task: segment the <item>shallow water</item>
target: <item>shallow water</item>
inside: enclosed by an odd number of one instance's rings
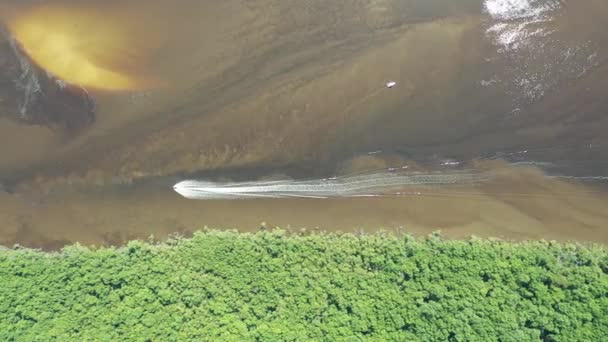
[[[68,242],[119,243],[130,238],[190,231],[205,225],[254,230],[263,222],[272,225],[340,230],[396,228],[423,234],[439,229],[456,238],[469,235],[607,241],[605,178],[608,174],[607,108],[608,59],[608,3],[596,0],[569,2],[545,0],[408,1],[386,0],[344,2],[336,1],[232,0],[219,2],[179,1],[87,1],[56,0],[1,4],[0,18],[12,37],[18,39],[35,64],[87,89],[96,102],[96,121],[78,134],[67,135],[57,129],[20,123],[6,98],[15,92],[10,82],[0,83],[0,182],[5,190],[0,199],[0,242],[54,248]],[[502,178],[489,183],[430,189],[408,186],[403,195],[373,198],[216,200],[199,202],[186,200],[173,191],[172,186],[185,178],[219,182],[248,182],[272,179],[313,180],[406,166],[419,172],[448,173],[465,166],[502,171]],[[397,83],[392,89],[384,87],[389,80]]]

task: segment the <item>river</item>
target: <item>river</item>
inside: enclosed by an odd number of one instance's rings
[[[336,231],[400,230],[421,236],[440,229],[447,237],[490,236],[512,239],[546,239],[608,242],[607,186],[608,169],[608,99],[605,95],[608,83],[608,2],[597,0],[562,1],[558,0],[354,0],[350,1],[228,0],[219,2],[142,0],[120,1],[5,1],[0,7],[0,75],[0,117],[0,244],[54,249],[76,241],[86,244],[120,244],[131,238],[163,237],[175,233],[187,235],[203,226],[248,231],[281,226],[297,232],[303,228]],[[374,197],[214,199],[189,200],[173,190],[174,184],[187,179],[218,182],[306,181],[398,171],[403,173],[446,174],[470,170],[498,175],[480,184],[404,184]],[[20,60],[36,70],[39,83],[55,85],[52,93],[29,88]]]

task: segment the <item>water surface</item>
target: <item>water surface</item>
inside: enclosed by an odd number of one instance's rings
[[[20,43],[30,62],[58,79],[85,89],[95,102],[95,121],[75,132],[21,121],[13,99],[24,94],[11,80],[0,83],[0,178],[4,191],[0,196],[0,243],[53,247],[72,242],[116,244],[131,238],[191,231],[204,226],[257,230],[261,224],[339,230],[403,229],[422,235],[441,228],[447,236],[462,237],[471,234],[517,238],[576,239],[607,242],[605,179],[608,175],[607,100],[604,93],[608,83],[608,5],[604,1],[502,0],[425,0],[325,1],[231,0],[219,2],[179,1],[55,1],[8,2],[0,6],[0,16],[5,32],[0,43],[0,71],[10,76],[10,40]],[[466,167],[499,170],[501,178],[484,184],[430,189],[411,186],[398,190],[406,195],[368,198],[219,200],[202,202],[184,199],[171,189],[174,184],[185,179],[239,182],[280,179],[311,180],[405,167],[422,172],[443,173]],[[389,80],[397,83],[393,89],[384,87]]]

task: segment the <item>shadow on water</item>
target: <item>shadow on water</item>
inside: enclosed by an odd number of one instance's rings
[[[52,2],[31,1],[0,4],[0,21],[8,30],[2,39],[16,39],[33,65],[48,72],[54,85],[81,86],[95,103],[95,121],[85,131],[67,138],[43,120],[54,115],[50,107],[40,108],[36,126],[19,121],[14,95],[23,95],[13,81],[0,80],[0,182],[6,191],[0,195],[0,243],[56,248],[68,242],[119,244],[127,239],[190,232],[203,226],[256,230],[261,224],[348,231],[400,227],[423,235],[439,228],[452,238],[469,235],[607,241],[603,176],[608,175],[607,99],[604,95],[608,82],[608,3],[599,0],[561,1],[466,0],[360,1],[231,0],[219,2],[179,1],[90,1],[60,0]],[[264,199],[245,201],[188,201],[171,190],[172,185],[183,179],[230,181],[324,178],[403,166],[426,172],[446,172],[465,164],[500,171],[500,178],[482,185],[439,188],[408,187],[406,195],[375,198],[311,199]],[[19,77],[19,70],[10,69],[6,50],[0,50],[0,73]],[[384,87],[389,80],[397,83],[392,89]],[[59,91],[53,98],[63,104]]]

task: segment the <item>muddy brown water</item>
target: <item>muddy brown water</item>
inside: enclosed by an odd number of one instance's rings
[[[598,0],[561,1],[449,0],[299,1],[258,0],[198,1],[55,1],[2,2],[0,20],[10,33],[1,39],[18,38],[36,64],[64,79],[82,83],[97,104],[96,122],[79,134],[68,137],[56,129],[19,122],[7,96],[16,93],[10,82],[1,81],[0,107],[0,244],[53,248],[77,241],[86,244],[119,244],[131,238],[163,237],[175,232],[186,234],[204,226],[256,231],[261,225],[344,231],[397,229],[421,235],[440,229],[448,237],[485,236],[608,242],[607,192],[602,177],[608,175],[608,98],[604,95],[608,86],[608,3]],[[170,185],[188,176],[239,181],[278,177],[315,178],[415,164],[430,172],[449,168],[450,162],[477,163],[500,170],[502,177],[483,186],[408,189],[410,195],[351,199],[273,199],[234,201],[190,201],[173,192]],[[91,77],[91,68],[113,72]],[[397,81],[396,88],[386,89],[387,81]],[[547,175],[596,178],[554,178]]]

